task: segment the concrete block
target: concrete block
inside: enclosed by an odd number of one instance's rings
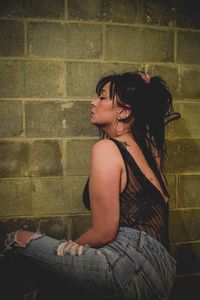
[[[200,170],[200,141],[196,139],[192,140],[180,140],[176,139],[178,140],[168,141],[167,146],[168,152],[166,156],[165,167],[165,172],[168,173],[196,172],[197,174]]]
[[[18,136],[22,135],[23,131],[23,112],[22,101],[16,101],[9,100],[11,101],[5,100],[6,101],[2,100],[0,102],[0,137],[11,137]]]
[[[47,176],[62,176],[63,174],[62,159],[62,142],[54,140],[41,140],[37,141],[29,142],[28,170],[29,177],[30,176],[34,176],[32,177],[38,176],[42,177]]]
[[[61,102],[57,101],[26,101],[25,104],[25,120],[26,136],[31,137],[58,137],[64,135],[64,130],[62,120],[63,120],[62,116],[62,112],[61,108],[62,106]]]
[[[85,176],[68,176],[65,183],[66,187],[65,196],[66,200],[64,200],[69,202],[70,212],[71,213],[79,213],[88,212],[88,210],[84,207],[83,200],[83,190],[86,183],[87,177]]]
[[[164,0],[155,1],[153,0],[144,0],[143,3],[143,22],[150,25],[154,25],[171,26],[175,26],[175,16],[174,3],[169,1],[167,2]]]
[[[194,243],[185,243],[177,245],[177,255],[176,253],[177,259],[177,274],[190,274],[199,273],[200,271],[200,243],[198,242]]]
[[[24,95],[22,96],[31,97],[65,97],[65,68],[63,62],[53,61],[28,61],[23,63],[24,71],[23,73],[25,82]]]
[[[175,110],[179,112],[181,114],[181,118],[177,120],[173,123],[173,136],[181,138],[196,139],[200,138],[200,133],[199,129],[200,121],[199,123],[200,107],[200,103],[176,103],[175,106]]]
[[[197,1],[195,0],[188,1],[186,0],[176,0],[174,4],[174,8],[176,13],[176,25],[177,27],[190,28],[200,29],[199,9],[199,5]]]
[[[96,85],[99,80],[104,76],[109,75],[114,73],[131,71],[144,70],[144,65],[135,64],[105,63],[98,63],[76,62],[67,62],[67,95],[70,97],[96,97]]]
[[[91,124],[90,119],[91,102],[81,101],[71,101],[67,103],[62,105],[63,115],[62,123],[63,127],[64,134],[70,136],[97,136],[98,134],[98,128]]]
[[[173,127],[172,123],[169,123],[165,125],[165,137],[166,139],[170,139],[173,135],[173,129],[172,125]]]
[[[67,142],[66,145],[66,154],[65,152],[66,158],[66,173],[69,175],[85,175],[85,176],[89,174],[90,167],[91,153],[92,147],[97,140],[98,139],[94,140],[72,140]]]
[[[71,239],[73,240],[77,238],[82,234],[88,229],[90,228],[91,224],[91,215],[79,215],[81,216],[76,216],[72,217],[72,226]]]
[[[21,61],[12,61],[6,60],[4,61],[0,61],[0,97],[19,97],[24,96],[25,93],[24,88],[24,70],[23,65]]]
[[[36,178],[32,180],[32,198],[33,214],[38,216],[39,215],[54,215],[65,214],[68,210],[69,212],[69,200],[63,195],[65,195],[65,191],[63,178],[48,178],[50,179],[44,178],[40,178],[36,179]]]
[[[21,230],[39,231],[42,233],[50,236],[57,239],[69,238],[69,228],[70,220],[67,216],[63,216],[43,217],[39,216],[41,217],[19,218],[6,218],[0,219],[0,237],[5,237],[5,234],[16,230],[23,229]]]
[[[200,231],[196,229],[199,228],[200,224],[200,209],[188,209],[186,210],[171,210],[170,212],[169,219],[169,223],[170,241],[173,242],[184,242],[195,241],[200,239]]]
[[[180,89],[181,97],[181,98],[192,99],[200,99],[200,91],[199,87],[200,83],[200,69],[193,67],[181,67],[180,72],[180,83],[181,91]]]
[[[23,178],[25,179],[0,179],[0,215],[1,217],[14,216],[31,215],[32,214],[31,193],[30,180]]]
[[[181,175],[179,178],[179,198],[178,207],[185,208],[194,208],[194,207],[198,208],[200,207],[199,196],[199,188],[200,176],[198,175]]]
[[[119,60],[123,61],[144,62],[172,62],[174,58],[173,55],[174,42],[173,31],[168,31],[145,28],[138,28],[122,26],[106,26],[105,39],[105,58],[108,60]]]
[[[47,217],[42,217],[38,218],[39,222],[38,223],[38,228],[42,234],[43,233],[44,233],[49,236],[60,240],[63,239],[70,239],[69,234],[69,230],[71,222],[70,223],[70,218],[66,216],[57,216],[49,217],[51,216]]]
[[[0,144],[0,176],[1,178],[12,177],[21,177],[28,176],[28,144],[24,142],[1,141]]]
[[[170,209],[172,209],[176,207],[176,183],[177,185],[176,181],[176,177],[177,176],[168,174],[167,176],[166,174],[166,177],[168,185],[168,189],[170,197],[169,200],[169,205]]]
[[[56,57],[79,58],[100,58],[102,55],[103,39],[102,32],[102,28],[100,25],[80,24],[68,24],[46,23],[30,23],[28,31],[28,47],[30,52],[30,56],[39,56]]]
[[[14,142],[2,141],[0,144],[0,177],[13,177],[36,176],[62,176],[63,174],[62,161],[61,163],[62,155],[62,147],[60,141],[55,141],[46,140],[42,141],[36,141],[28,143],[22,142]]]
[[[199,292],[200,280],[200,276],[195,274],[189,274],[186,276],[177,276],[175,282],[172,295],[170,299],[171,300],[175,300],[180,299],[182,300],[195,299]]]
[[[122,1],[118,0],[111,0],[107,1],[99,0],[88,0],[84,1],[78,0],[68,0],[68,11],[69,19],[86,20],[91,20],[113,22],[133,23],[142,21],[141,8],[141,1],[131,0],[126,0]]]
[[[60,62],[46,61],[0,61],[0,97],[65,97],[65,67],[64,63]]]
[[[180,97],[179,84],[179,78],[178,69],[175,67],[168,66],[168,67],[161,65],[152,65],[148,67],[148,71],[151,76],[158,76],[162,78],[167,84],[171,93],[172,93],[173,98]]]
[[[92,125],[90,121],[90,102],[80,101],[69,101],[65,102],[55,101],[27,101],[25,107],[25,116],[26,132],[26,136],[33,137],[57,137],[86,135],[87,136],[97,136],[97,128]]]
[[[182,31],[178,31],[177,42],[177,62],[179,63],[200,64],[200,54],[199,56],[200,48],[200,32]]]
[[[0,20],[0,45],[1,43],[0,52],[0,56],[20,56],[24,55],[24,41],[25,37],[24,28],[24,24],[20,22],[14,21]]]
[[[31,1],[33,0],[16,0],[18,1],[12,0],[9,0],[5,1],[1,1],[0,6],[0,16],[3,17],[13,17],[34,18],[32,17],[41,18],[63,18],[64,14],[64,0],[42,0],[44,1],[37,0]]]

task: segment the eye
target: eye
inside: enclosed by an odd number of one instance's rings
[[[106,99],[106,97],[100,96],[99,99],[102,100]]]

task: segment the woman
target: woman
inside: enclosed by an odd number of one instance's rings
[[[74,241],[64,240],[60,241],[41,234],[28,231],[19,231],[10,234],[6,240],[6,249],[12,251],[5,251],[6,262],[12,261],[19,273],[28,274],[50,295],[63,291],[63,299],[68,299],[65,293],[71,291],[73,300],[78,295],[100,299],[169,299],[175,276],[176,262],[169,252],[168,219],[168,204],[169,196],[166,180],[163,173],[163,166],[165,151],[165,124],[173,119],[178,118],[179,114],[173,112],[172,97],[165,82],[159,77],[152,77],[142,72],[128,72],[121,74],[116,74],[104,77],[98,83],[96,88],[97,96],[91,103],[91,123],[99,128],[103,138],[93,146],[91,156],[91,167],[90,174],[83,193],[83,200],[86,207],[91,210],[92,218],[91,227]]]

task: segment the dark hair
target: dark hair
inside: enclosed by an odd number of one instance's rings
[[[165,125],[169,122],[180,117],[179,113],[173,111],[172,95],[169,90],[167,83],[162,78],[158,76],[151,77],[147,74],[143,72],[138,71],[136,72],[128,72],[119,74],[115,74],[104,77],[97,82],[96,91],[98,95],[99,95],[103,87],[106,83],[110,82],[110,98],[114,100],[115,96],[120,106],[128,104],[132,109],[134,118],[134,122],[131,129],[133,136],[141,149],[146,159],[158,177],[160,173],[155,162],[152,152],[152,145],[159,155],[161,163],[161,169],[163,170],[164,157],[166,153],[165,132]],[[168,194],[165,188],[163,187],[167,195]]]

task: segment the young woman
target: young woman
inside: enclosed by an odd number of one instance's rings
[[[170,253],[168,230],[169,194],[167,188],[167,184],[163,171],[164,156],[166,151],[165,142],[165,126],[167,122],[179,117],[178,113],[173,112],[172,96],[165,82],[159,77],[152,77],[142,72],[127,72],[129,73],[115,74],[102,78],[98,83],[96,88],[97,96],[91,103],[91,123],[98,127],[102,134],[102,138],[93,146],[91,154],[91,167],[90,174],[83,192],[83,200],[86,207],[91,210],[92,218],[91,227],[74,241],[62,240],[57,240],[43,234],[26,231],[17,231],[8,235],[5,242],[7,249],[4,258],[6,270],[11,270],[21,278],[29,276],[47,295],[49,300],[51,295],[60,295],[56,299],[69,299],[75,299],[79,297],[85,297],[93,299],[116,299],[124,300],[169,299],[176,274],[176,262]]]

